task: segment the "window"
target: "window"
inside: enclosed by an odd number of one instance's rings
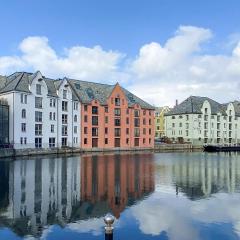
[[[134,141],[134,146],[139,146],[139,138],[135,138]]]
[[[49,114],[49,119],[52,120],[53,115],[51,111]]]
[[[77,115],[74,115],[74,122],[77,122]]]
[[[22,132],[26,132],[26,123],[22,123],[21,126],[21,128]]]
[[[140,119],[139,118],[135,118],[134,121],[134,125],[135,127],[139,127],[140,125]]]
[[[54,111],[53,115],[53,119],[55,122],[56,118],[56,113]]]
[[[108,128],[106,126],[105,130],[105,134],[108,134]]]
[[[126,124],[129,124],[129,118],[127,116],[126,120]]]
[[[116,119],[115,120],[115,126],[120,126],[121,124],[121,122],[119,118],[118,118]]]
[[[21,103],[27,104],[27,95],[25,94],[21,94]]]
[[[35,108],[42,108],[42,98],[40,97],[35,97]]]
[[[88,130],[87,132],[88,128],[86,127],[84,127],[84,134],[87,134]]]
[[[77,126],[74,126],[74,132],[76,135],[77,131]]]
[[[41,95],[42,93],[41,89],[42,91],[41,86],[40,84],[36,84],[36,93],[37,95]]]
[[[40,136],[38,135],[42,135],[42,124],[35,124],[35,135]]]
[[[140,129],[138,128],[134,128],[134,135],[135,137],[139,137],[140,135]]]
[[[78,110],[78,103],[76,102],[74,102],[74,110]]]
[[[53,105],[53,99],[50,99],[50,107],[54,106]]]
[[[62,124],[67,124],[68,122],[68,115],[66,114],[62,114]]]
[[[146,128],[143,128],[143,134],[146,135]]]
[[[116,137],[119,137],[121,134],[121,129],[119,128],[115,128],[114,131]]]
[[[121,109],[117,108],[115,108],[114,111],[115,116],[120,116],[121,114]]]
[[[92,128],[92,136],[98,136],[98,128]]]
[[[149,125],[153,124],[152,123],[151,119],[149,119]]]
[[[146,110],[143,110],[143,114],[145,117],[146,113]]]
[[[129,132],[129,128],[126,128],[126,133],[128,136]]]
[[[108,144],[108,138],[105,138],[105,144]]]
[[[67,145],[67,138],[63,137],[65,138],[62,138],[62,147],[66,147]]]
[[[63,99],[67,99],[67,90],[63,90]]]
[[[126,139],[126,144],[129,144],[129,138]]]
[[[84,115],[84,122],[87,123],[88,119],[87,115]]]
[[[127,116],[129,113],[129,109],[127,109],[126,112]]]
[[[146,139],[144,137],[143,139],[143,144],[147,143],[146,142]]]
[[[152,132],[150,127],[149,131],[149,135],[151,135],[151,131]]]
[[[21,136],[20,141],[21,146],[23,143],[23,138]]]
[[[143,125],[146,125],[146,120],[147,119],[143,118]]]
[[[108,113],[108,107],[105,107],[105,113]]]
[[[62,111],[68,111],[68,102],[64,101],[62,101]]]
[[[108,121],[108,116],[105,116],[105,122],[107,125]]]
[[[92,116],[92,125],[97,126],[98,124],[98,117],[96,116]]]
[[[35,148],[42,148],[42,138],[35,138]]]
[[[115,106],[120,106],[120,98],[115,98]]]
[[[55,138],[49,138],[49,148],[54,148],[55,146]]]
[[[87,144],[87,138],[84,138],[84,144]]]
[[[172,119],[175,119],[175,116],[172,116]]]
[[[92,114],[98,114],[98,107],[94,106],[92,106]]]
[[[62,136],[67,136],[68,132],[67,130],[67,126],[63,125],[62,128]]]
[[[27,143],[27,138],[25,136],[24,141],[25,146]]]
[[[26,110],[24,109],[22,109],[22,118],[26,118]]]
[[[35,122],[42,122],[42,112],[36,111],[35,114]]]
[[[51,128],[51,133],[54,133],[54,125],[52,123]]]
[[[88,106],[86,105],[84,105],[84,111],[86,112],[88,110]]]
[[[134,115],[135,117],[139,117],[140,115],[140,111],[138,110],[134,110]]]

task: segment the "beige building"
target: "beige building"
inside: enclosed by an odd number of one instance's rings
[[[155,108],[155,115],[154,119],[155,123],[155,136],[156,138],[160,138],[166,136],[165,131],[165,121],[164,114],[170,111],[170,108],[167,106],[163,106],[165,107],[159,107]]]

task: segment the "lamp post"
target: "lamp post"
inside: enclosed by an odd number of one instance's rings
[[[115,220],[114,216],[110,215],[112,214],[108,214],[104,217],[104,221],[106,225],[105,228],[105,240],[113,240],[113,231],[114,227],[111,225],[113,224]]]

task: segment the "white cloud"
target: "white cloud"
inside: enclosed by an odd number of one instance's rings
[[[138,55],[133,59],[120,51],[104,50],[99,46],[95,46],[91,48],[83,46],[73,46],[64,50],[64,54],[57,53],[50,45],[47,37],[29,37],[23,40],[19,45],[20,54],[15,56],[0,56],[0,74],[9,74],[15,71],[25,70],[26,71],[34,71],[39,70],[46,76],[57,78],[65,76],[84,80],[111,83],[120,82],[130,90],[151,103],[155,105],[173,105],[176,99],[183,100],[190,95],[198,95],[207,96],[222,102],[239,99],[240,83],[240,41],[234,41],[234,47],[231,39],[232,53],[228,55],[219,53],[214,55],[206,52],[205,48],[210,40],[213,41],[213,32],[209,29],[190,26],[180,26],[173,36],[168,39],[165,43],[151,42],[141,46]]]
[[[57,78],[65,76],[86,80],[94,81],[106,79],[106,81],[113,81],[113,77],[118,75],[118,64],[124,55],[116,51],[105,51],[99,46],[94,46],[93,48],[89,48],[81,46],[74,46],[68,49],[66,48],[63,56],[58,55],[53,48],[50,47],[47,37],[29,37],[20,42],[19,48],[21,52],[21,56],[7,57],[9,56],[0,57],[0,71],[2,74],[6,73],[10,73],[10,71],[23,70],[29,70],[35,71],[40,70],[44,75]],[[119,72],[120,78],[122,76]]]

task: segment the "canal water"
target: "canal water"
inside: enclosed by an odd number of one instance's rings
[[[103,217],[110,211],[116,218],[114,226],[114,239],[120,240],[133,239],[185,240],[216,239],[240,239],[240,155],[236,153],[232,154],[206,153],[199,152],[193,153],[145,153],[104,154],[63,157],[48,156],[16,159],[11,161],[7,160],[0,160],[0,239],[21,240],[19,239],[73,240],[82,239],[87,240],[104,239],[104,226]]]

